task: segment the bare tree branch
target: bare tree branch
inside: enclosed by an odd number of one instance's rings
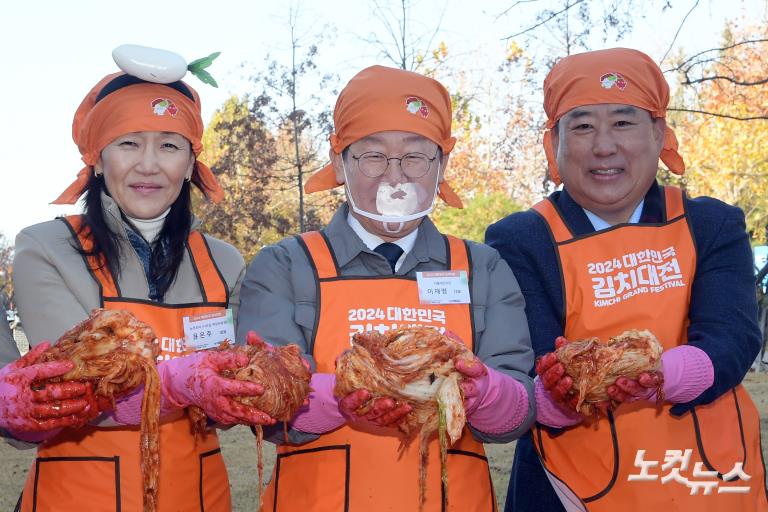
[[[291,82],[290,93],[292,105],[291,117],[292,125],[292,134],[296,172],[295,178],[297,183],[299,197],[298,212],[300,232],[304,232],[305,222],[303,176],[302,160],[300,150],[299,134],[300,130],[297,117],[297,94],[298,92],[297,75],[299,71],[297,67],[296,55],[299,43],[296,33],[298,12],[291,7],[289,22],[290,33],[291,37]]]
[[[432,51],[432,46],[440,31],[447,7],[447,3],[444,7],[434,29],[418,35],[414,35],[414,17],[411,3],[407,0],[400,0],[398,11],[387,8],[378,0],[371,0],[371,11],[384,28],[383,41],[376,33],[372,33],[366,38],[360,38],[365,42],[378,48],[381,56],[388,60],[401,69],[415,71],[421,66],[422,62],[419,56],[423,50],[426,56]],[[423,41],[427,41],[426,47],[422,47]]]
[[[687,79],[680,84],[684,85],[691,85],[708,81],[724,80],[739,86],[754,86],[768,83],[768,77],[753,81],[742,81],[729,76],[717,75],[710,76],[707,76],[696,79],[685,78]]]
[[[726,46],[717,48],[713,48],[697,53],[683,61],[676,67],[665,70],[664,73],[676,71],[681,71],[684,67],[688,71],[694,66],[706,62],[712,61],[714,59],[709,59],[705,61],[699,61],[693,62],[699,57],[710,52],[720,52],[735,48],[742,45],[758,43],[764,43],[768,42],[768,39],[763,38],[759,39],[754,39],[742,41]]]
[[[499,18],[505,15],[520,4],[530,3],[540,1],[538,0],[518,0],[518,1],[494,17],[494,21],[498,21]]]
[[[744,121],[768,120],[768,115],[754,116],[747,116],[743,117],[720,113],[706,111],[693,109],[679,108],[672,107],[667,109],[667,111],[672,111],[693,113],[705,115],[722,118]]]
[[[425,48],[425,54],[428,54],[435,38],[441,29],[443,21],[447,7],[447,4],[444,4],[440,17],[435,27],[435,29],[430,37],[428,42]],[[417,70],[420,66],[418,63],[413,70]]]
[[[402,58],[402,69],[406,69],[406,25],[407,21],[406,10],[406,0],[401,0],[402,14],[402,18],[398,24],[401,29]]]
[[[568,2],[565,7],[559,11],[553,13],[548,17],[544,19],[538,23],[524,30],[507,37],[502,38],[502,40],[508,40],[517,37],[526,33],[532,31],[541,26],[547,23],[553,19],[566,12],[573,7],[579,4],[584,2],[586,0],[577,0],[572,4]]]
[[[386,43],[375,38],[367,39],[368,42],[378,45],[381,49],[383,56],[402,69],[406,69],[406,52],[404,38],[404,25],[397,17],[398,26],[399,30],[396,30],[389,19],[389,14],[385,9],[378,1],[373,0],[373,13],[382,24],[387,34],[392,40],[397,51],[396,57],[391,53]],[[405,0],[402,0],[403,9],[405,9]],[[403,43],[401,48],[401,36],[402,34]]]
[[[680,33],[687,19],[693,11],[698,5],[700,0],[696,0],[691,8],[684,17],[681,22],[667,50],[662,58],[659,62],[660,67],[664,61],[667,57],[672,49],[676,40]]]

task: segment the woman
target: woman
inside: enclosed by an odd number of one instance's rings
[[[227,395],[258,395],[263,391],[260,385],[219,378],[218,371],[245,363],[222,353],[198,352],[185,357],[183,318],[232,308],[236,314],[245,262],[233,246],[198,232],[191,210],[191,184],[196,185],[210,201],[221,201],[223,192],[209,168],[195,159],[202,150],[203,127],[198,94],[184,82],[151,83],[121,72],[105,77],[90,91],[74,115],[73,134],[86,166],[54,204],[72,204],[85,194],[83,214],[27,227],[16,237],[15,273],[17,305],[32,346],[44,339],[54,340],[96,308],[129,310],[154,329],[162,350],[158,366],[162,389],[158,511],[231,511],[228,480],[215,431],[195,440],[184,408],[191,405],[201,406],[211,419],[225,423],[272,424],[272,419],[259,411],[231,402]],[[41,445],[23,493],[21,510],[142,510],[142,482],[138,454],[139,433],[138,424],[142,390],[118,401],[116,410],[84,428],[64,430]]]

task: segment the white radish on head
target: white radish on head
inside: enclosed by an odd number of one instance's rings
[[[137,45],[125,44],[115,48],[112,53],[113,60],[125,73],[150,82],[165,84],[181,80],[187,72],[187,63],[183,57],[176,53],[170,51]]]

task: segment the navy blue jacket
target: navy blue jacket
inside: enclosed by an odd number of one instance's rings
[[[685,207],[696,249],[696,266],[689,310],[688,343],[705,351],[712,361],[714,369],[714,384],[691,402],[677,405],[670,411],[677,415],[685,414],[692,406],[709,403],[740,383],[760,350],[761,336],[757,321],[757,306],[752,253],[742,211],[713,198],[702,197],[694,199],[685,198]],[[513,214],[490,226],[486,232],[486,243],[497,250],[513,270],[526,300],[526,311],[534,352],[537,357],[554,350],[554,339],[564,334],[563,294],[556,252],[544,219],[536,212],[530,210]],[[506,510],[562,510],[538,462],[529,438],[522,438],[518,444]],[[577,236],[594,232],[594,228],[582,209],[564,189],[551,195],[572,232]],[[655,182],[646,195],[639,223],[656,223],[666,221],[662,190]]]

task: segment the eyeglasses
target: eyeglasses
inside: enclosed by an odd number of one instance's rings
[[[351,155],[356,162],[361,173],[370,178],[376,178],[381,176],[388,170],[390,160],[398,160],[401,170],[407,177],[416,179],[424,176],[430,171],[431,165],[437,157],[438,153],[432,158],[422,153],[408,153],[399,158],[395,157],[388,157],[384,154],[377,152],[366,152],[359,156]]]

